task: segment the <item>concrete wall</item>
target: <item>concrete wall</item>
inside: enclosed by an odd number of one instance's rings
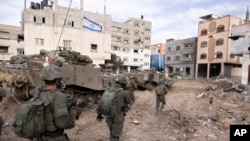
[[[249,74],[249,70],[250,72],[249,67],[250,63],[249,59],[250,55],[249,53],[244,53],[243,56],[243,62],[244,62],[242,66],[242,70],[241,81],[242,84],[246,84],[247,86],[248,82],[248,78],[250,77]]]
[[[250,62],[249,60],[250,54],[249,56],[250,38],[250,23],[245,23],[245,24],[232,27],[232,35],[230,36],[234,37],[231,42],[231,53],[234,54],[242,56],[243,55],[241,63],[242,62],[243,62],[242,66],[241,75],[241,83],[244,84],[248,84],[249,74],[249,66]],[[238,38],[235,38],[236,37]]]
[[[173,68],[173,72],[176,72],[176,68],[181,69],[183,70],[181,72],[183,76],[186,76],[186,72],[185,71],[187,67],[190,68],[190,73],[188,77],[193,78],[194,78],[196,55],[197,42],[197,38],[195,37],[191,38],[189,38],[181,40],[175,40],[167,41],[166,43],[166,47],[165,62],[167,70],[166,70],[167,72],[169,68],[167,67],[171,67]],[[180,60],[176,60],[176,56],[180,56]],[[180,46],[180,50],[176,50],[177,45],[178,46]],[[192,44],[192,46],[184,47],[188,44]],[[186,56],[184,55],[188,55],[188,57]],[[167,59],[170,58],[170,60]]]
[[[61,37],[59,44],[59,46],[63,47],[63,40],[71,40],[71,44],[72,50],[77,51],[84,55],[89,55],[93,60],[93,64],[102,64],[104,63],[104,59],[110,59],[111,49],[110,51],[111,41],[111,35],[109,34],[104,34],[92,32],[88,32],[71,28],[65,28],[65,29]],[[43,25],[37,25],[32,23],[29,23],[25,24],[25,29],[24,33],[26,38],[30,40],[25,40],[25,53],[28,54],[37,54],[39,53],[41,49],[49,50],[53,50],[57,49],[57,45],[59,40],[61,28],[59,27],[55,27]],[[44,39],[44,45],[41,46],[36,44],[35,39],[36,41],[36,38]],[[96,44],[97,46],[97,50],[95,51],[91,50],[91,44]]]
[[[93,60],[93,64],[103,64],[106,59],[110,59],[111,55],[111,34],[104,31],[109,31],[108,24],[104,24],[106,20],[111,20],[110,16],[96,14],[84,13],[82,11],[75,9],[70,9],[68,16],[67,21],[73,21],[75,26],[65,26],[63,31],[62,30],[67,10],[66,7],[57,6],[57,12],[50,10],[44,10],[24,9],[24,24],[25,46],[25,54],[38,54],[41,49],[49,50],[53,50],[57,49],[57,45],[64,48],[64,40],[68,40],[71,41],[70,47],[75,51],[77,51],[84,55],[88,55]],[[95,18],[94,21],[101,24],[103,28],[103,32],[93,32],[87,31],[83,29],[83,15],[89,18]],[[46,18],[44,23],[34,22],[34,17],[38,16]],[[43,45],[36,44],[36,39],[40,39],[44,40]],[[91,44],[97,45],[97,50],[91,50]],[[95,20],[99,18],[101,20]]]
[[[10,57],[14,55],[17,55],[17,49],[23,49],[24,47],[24,42],[22,41],[18,41],[18,34],[22,34],[21,27],[0,24],[0,46],[8,47],[8,52],[6,53],[0,53],[0,61],[4,60],[6,61],[10,60]]]
[[[249,23],[247,24],[241,25],[232,27],[232,36],[231,34],[232,38],[234,36],[238,36],[238,39],[232,40],[231,41],[231,53],[236,54],[241,54],[246,51],[248,51],[248,47],[250,47],[250,25]]]

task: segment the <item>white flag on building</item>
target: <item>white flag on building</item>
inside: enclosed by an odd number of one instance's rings
[[[91,20],[84,16],[83,21],[84,19],[83,28],[84,28],[91,31],[100,32],[102,31],[102,26],[95,22]]]

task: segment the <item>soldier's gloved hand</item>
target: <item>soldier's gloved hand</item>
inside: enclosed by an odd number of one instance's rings
[[[80,110],[82,109],[76,106],[74,107],[72,107],[70,111],[72,111],[74,114],[77,120],[78,118],[79,120],[79,115],[80,115],[82,111]]]
[[[104,117],[102,115],[98,115],[97,118],[97,120],[101,122]]]

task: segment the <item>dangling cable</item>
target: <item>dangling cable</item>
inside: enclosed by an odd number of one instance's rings
[[[54,58],[55,58],[56,54],[57,50],[58,50],[60,41],[62,36],[62,34],[64,30],[64,28],[66,24],[67,19],[69,12],[72,2],[72,0],[70,0],[70,3],[68,7],[67,12],[65,17],[63,26],[60,34],[56,49],[54,53],[53,58]],[[46,74],[46,78],[47,77],[50,71],[51,67],[51,65],[49,65],[49,68]],[[52,62],[53,64],[55,59],[54,59],[53,59]],[[43,89],[43,84],[42,87]]]
[[[65,17],[63,26],[60,34],[56,49],[54,53],[53,58],[55,58],[57,50],[58,50],[60,41],[62,36],[62,34],[64,30],[64,28],[66,24],[67,19],[69,12],[72,2],[72,0],[70,0],[70,3],[68,7],[67,12]],[[46,75],[47,76],[50,70],[51,66],[50,64],[49,69]],[[54,59],[52,61],[54,64]]]

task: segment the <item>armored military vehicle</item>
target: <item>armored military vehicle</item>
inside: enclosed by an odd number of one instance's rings
[[[43,66],[43,61],[37,61],[33,60],[28,62],[20,64],[1,64],[0,71],[0,82],[2,83],[6,83],[7,85],[10,89],[11,93],[15,96],[16,100],[20,100],[21,99],[26,100],[32,97],[34,93],[35,89],[41,86],[41,82],[39,76],[40,71]]]
[[[152,90],[159,84],[161,80],[164,80],[165,84],[168,88],[171,88],[174,82],[173,80],[169,78],[165,78],[164,74],[156,71],[154,70],[151,70],[147,71],[139,71],[133,74],[129,74],[134,76],[133,77],[135,78],[136,85],[137,83],[138,88],[140,88],[148,90]]]
[[[64,81],[63,89],[70,97],[78,100],[78,102],[83,101],[93,103],[98,102],[99,99],[104,91],[105,87],[106,87],[115,81],[115,76],[110,73],[105,73],[111,71],[106,71],[107,67],[101,68],[93,67],[91,59],[87,56],[76,52],[69,51],[59,52],[56,56],[54,51],[50,52],[43,50],[41,50],[40,54],[29,58],[26,62],[22,62],[22,64],[14,64],[16,63],[2,65],[0,72],[0,82],[8,83],[8,85],[12,90],[15,97],[21,98],[26,100],[33,96],[35,89],[40,87],[42,82],[40,80],[39,75],[40,71],[44,64],[46,64],[45,58],[49,57],[47,61],[53,61],[54,64],[61,66],[63,74],[63,83]]]

